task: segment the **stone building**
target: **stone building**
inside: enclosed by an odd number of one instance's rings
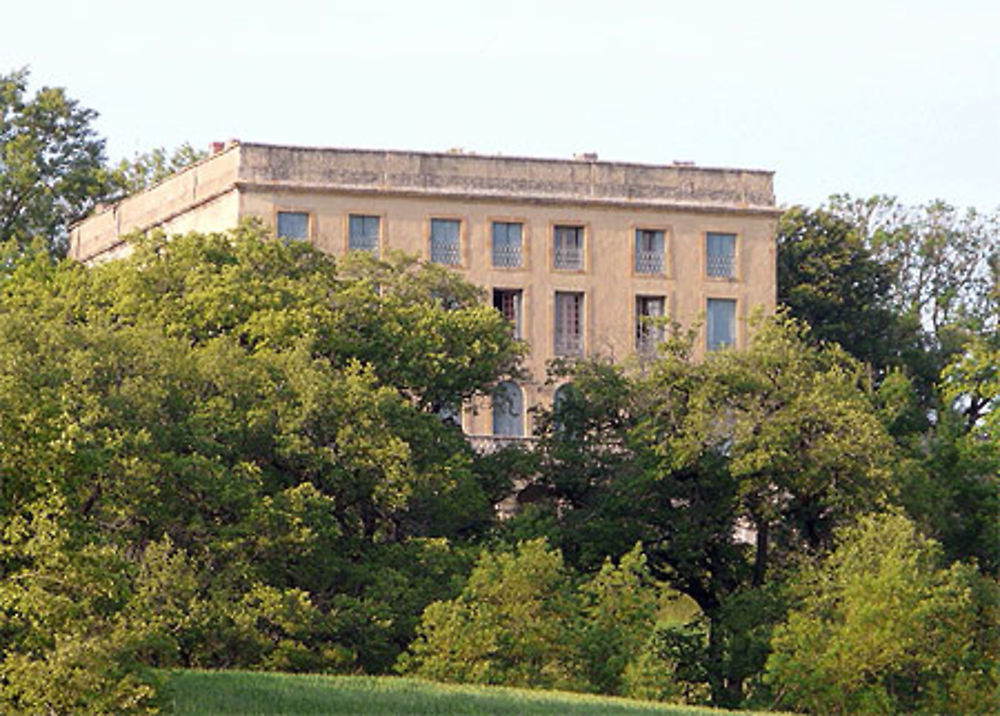
[[[487,404],[462,416],[468,434],[515,438],[530,433],[529,406],[552,401],[552,388],[545,385],[545,362],[557,356],[605,355],[617,359],[653,348],[660,329],[644,317],[666,316],[701,328],[696,352],[746,344],[746,319],[755,306],[771,312],[776,303],[775,228],[780,211],[775,206],[771,171],[695,167],[691,162],[661,166],[601,161],[591,153],[564,160],[487,156],[458,152],[436,153],[275,146],[234,141],[213,146],[215,154],[148,189],[95,213],[71,228],[70,254],[81,262],[100,262],[127,252],[123,237],[136,230],[162,229],[169,233],[223,230],[254,216],[286,238],[307,240],[326,252],[402,250],[451,267],[485,289],[494,306],[509,318],[517,335],[531,344],[526,385],[501,384],[495,410]]]

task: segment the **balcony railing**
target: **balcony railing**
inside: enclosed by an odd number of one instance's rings
[[[531,437],[522,437],[470,434],[466,438],[474,450],[480,454],[491,454],[506,447],[520,447],[524,449],[533,449],[538,439]]]
[[[707,273],[709,277],[716,277],[729,278],[734,277],[734,256],[730,253],[720,253],[716,254],[709,254],[707,257]]]
[[[519,243],[514,245],[494,245],[492,251],[493,267],[510,268],[522,267],[522,248]]]
[[[581,270],[583,266],[583,252],[581,248],[577,247],[556,247],[554,257],[554,266],[556,269],[571,270]]]
[[[456,243],[445,243],[432,243],[431,252],[431,261],[435,263],[449,265],[461,265],[461,258],[460,245]]]
[[[660,274],[664,273],[664,253],[661,251],[637,251],[635,258],[635,271],[639,274]]]
[[[583,343],[581,335],[565,334],[557,334],[555,337],[555,351],[556,355],[565,356],[570,356],[581,355],[583,352]]]

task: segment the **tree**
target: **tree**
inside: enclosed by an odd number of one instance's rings
[[[941,566],[940,545],[923,537],[908,520],[898,514],[869,515],[838,533],[838,548],[815,567],[804,569],[795,586],[796,601],[786,620],[774,633],[774,652],[767,661],[768,679],[775,685],[782,707],[825,713],[974,712],[995,712],[1000,705],[996,691],[1000,687],[997,588],[966,565]]]
[[[68,247],[67,228],[72,221],[82,217],[113,189],[112,178],[104,166],[104,140],[99,138],[91,126],[98,113],[82,107],[60,88],[43,87],[32,97],[27,97],[28,69],[22,69],[0,76],[0,242],[12,242],[24,249],[37,237],[41,237],[55,257],[64,255]]]
[[[893,447],[864,391],[860,366],[836,346],[814,347],[801,324],[781,315],[759,325],[747,350],[716,353],[699,363],[691,362],[683,346],[666,346],[657,361],[633,369],[598,361],[579,363],[568,372],[575,390],[543,422],[539,451],[541,481],[553,499],[547,520],[528,513],[513,529],[535,526],[552,538],[576,567],[593,570],[607,554],[622,554],[637,541],[643,542],[652,573],[696,601],[708,621],[706,662],[714,704],[734,706],[744,699],[744,682],[762,669],[767,644],[767,619],[780,612],[768,584],[782,579],[802,551],[817,552],[830,547],[834,528],[875,504],[885,504],[893,490],[887,463]],[[734,601],[756,605],[740,623]]]
[[[66,649],[98,643],[112,625],[156,636],[80,667],[107,674],[108,660],[134,658],[146,665],[386,671],[412,638],[418,614],[429,601],[451,597],[469,563],[459,542],[492,524],[495,475],[481,476],[477,458],[457,428],[441,419],[434,406],[489,393],[494,383],[516,369],[522,351],[502,317],[481,305],[476,289],[436,269],[403,260],[342,265],[305,244],[277,240],[247,225],[230,233],[140,240],[129,258],[89,269],[71,262],[52,263],[45,254],[20,256],[0,290],[0,517],[3,524],[36,524],[48,500],[60,500],[56,527],[73,537],[48,561],[25,547],[0,551],[0,631],[13,624],[4,658],[6,679],[44,673],[63,634]],[[98,570],[81,589],[81,600],[114,584],[115,597],[78,612],[75,623],[46,606],[36,619],[20,619],[24,606],[52,584],[50,566],[80,562]],[[26,702],[26,683],[9,683],[12,703]],[[103,677],[89,682],[106,695],[121,681]],[[108,555],[106,575],[93,554]],[[42,601],[59,605],[59,594]]]
[[[874,378],[881,379],[891,368],[905,366],[914,371],[928,390],[938,377],[933,367],[922,360],[926,348],[919,323],[898,312],[892,302],[894,272],[873,254],[866,236],[857,225],[846,218],[823,207],[813,210],[794,205],[781,216],[777,236],[777,267],[778,301],[790,311],[790,315],[807,322],[811,326],[811,339],[838,343],[854,357],[872,367]]]

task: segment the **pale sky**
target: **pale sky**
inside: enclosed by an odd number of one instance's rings
[[[96,126],[114,160],[149,149],[230,139],[302,145],[443,151],[456,146],[480,153],[566,158],[593,150],[603,159],[654,163],[693,159],[698,165],[774,169],[778,203],[817,205],[833,192],[893,194],[912,204],[940,197],[960,207],[1000,208],[1000,3],[996,0],[838,0],[834,2],[755,0],[704,2],[507,0],[361,1],[282,0],[130,2],[107,0],[0,0],[0,73],[30,65],[33,85],[64,86],[72,97],[101,114]]]

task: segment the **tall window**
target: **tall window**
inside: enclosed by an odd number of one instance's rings
[[[709,277],[731,278],[735,276],[735,250],[736,238],[735,234],[717,233],[707,233],[706,238],[706,270]]]
[[[655,351],[656,347],[664,339],[664,327],[660,320],[665,314],[665,298],[661,296],[636,296],[636,317],[635,334],[636,350],[642,353],[649,353]]]
[[[517,339],[522,339],[522,290],[518,289],[494,289],[493,294],[493,305],[511,324],[514,337]]]
[[[707,334],[707,346],[710,351],[734,345],[735,341],[735,325],[736,301],[732,299],[715,299],[709,298],[707,302],[706,328]]]
[[[523,266],[522,235],[522,224],[514,222],[492,222],[492,262],[494,267],[519,267]]]
[[[444,219],[431,219],[430,226],[430,244],[431,262],[449,265],[461,265],[461,241],[460,234],[461,224],[460,220]]]
[[[279,238],[299,240],[307,240],[309,237],[309,214],[305,212],[291,212],[279,211],[277,214],[277,234]]]
[[[635,236],[635,274],[664,274],[665,260],[665,249],[664,232],[660,230],[637,229]]]
[[[555,332],[554,339],[556,355],[580,355],[583,351],[583,293],[573,292],[555,292]]]
[[[379,243],[380,217],[376,216],[358,215],[351,214],[349,218],[349,237],[348,246],[349,250],[355,250],[366,251],[376,256],[379,254]]]
[[[521,388],[511,381],[506,381],[499,384],[493,392],[492,401],[492,411],[493,435],[503,437],[524,437],[524,411],[523,394]]]
[[[554,248],[553,263],[554,269],[567,270],[582,270],[584,266],[584,248],[583,244],[584,234],[583,227],[575,226],[554,226],[553,241]]]

